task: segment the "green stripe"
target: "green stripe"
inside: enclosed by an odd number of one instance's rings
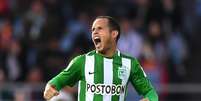
[[[85,81],[81,81],[80,84],[80,88],[81,86],[80,91],[80,95],[79,93],[80,96],[79,97],[80,101],[85,101],[85,98],[86,94],[85,96],[86,88],[86,82]]]
[[[103,67],[103,57],[97,54],[95,56],[95,60],[94,73],[95,71],[94,76],[94,83],[97,84],[103,84],[104,82],[104,77],[103,70],[104,72]],[[103,96],[100,94],[94,94],[94,96],[93,101],[103,101]]]
[[[86,81],[85,83],[86,80],[84,74],[85,76],[85,64],[86,60],[85,62],[86,58],[86,55],[85,57],[82,64],[81,73],[81,77],[80,88],[80,92],[79,97],[80,101],[85,101],[85,100],[86,92],[85,94],[86,90]]]
[[[118,85],[120,85],[122,81],[123,80],[119,79],[118,74],[118,70],[120,66],[121,68],[122,64],[121,57],[117,56],[115,56],[113,60],[113,84]],[[117,95],[113,95],[112,97],[112,101],[118,101],[119,100],[119,96]]]

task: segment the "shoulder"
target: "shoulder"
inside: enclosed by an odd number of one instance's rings
[[[137,59],[136,58],[126,54],[122,53],[120,53],[120,56],[123,58],[130,59],[132,61],[137,61]]]
[[[97,53],[95,52],[97,51],[93,50],[89,52],[83,55],[87,56],[91,56]]]
[[[74,57],[72,61],[84,61],[86,56],[90,56],[94,54],[95,54],[95,50],[94,50],[92,51],[91,51],[87,53],[79,55],[75,57]]]
[[[121,57],[121,58],[125,58],[130,60],[131,62],[131,64],[133,68],[140,64],[140,63],[136,57],[133,57],[129,55],[120,53]]]
[[[83,55],[79,55],[75,57],[74,57],[72,61],[76,61],[83,60],[85,56],[84,53]]]

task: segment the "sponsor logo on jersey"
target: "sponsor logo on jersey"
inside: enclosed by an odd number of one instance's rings
[[[95,94],[108,95],[120,95],[120,94],[125,92],[125,86],[121,85],[117,85],[113,84],[112,85],[100,84],[91,84],[87,83],[87,92],[90,92]]]

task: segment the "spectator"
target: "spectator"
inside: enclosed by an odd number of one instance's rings
[[[28,75],[26,79],[26,83],[31,85],[31,88],[32,90],[28,92],[26,93],[29,93],[29,98],[30,96],[31,101],[36,101],[43,98],[41,92],[38,87],[41,87],[38,85],[42,84],[43,80],[44,81],[43,77],[43,73],[42,70],[38,67],[40,66],[35,66],[33,67],[29,70],[29,71]],[[33,90],[33,89],[37,88],[37,90]]]
[[[169,34],[168,39],[168,50],[169,52],[172,69],[174,71],[171,71],[176,73],[174,73],[174,77],[172,76],[171,75],[172,80],[178,82],[180,80],[184,79],[185,76],[187,72],[184,66],[184,63],[187,58],[188,54],[187,55],[187,50],[188,52],[186,44],[182,36],[181,37],[181,32],[177,31],[175,32],[173,32]],[[178,80],[175,80],[175,78],[176,76],[177,77],[176,79]]]
[[[133,28],[130,22],[131,22],[131,21],[127,19],[123,19],[121,22],[122,28],[122,32],[118,43],[118,47],[120,50],[121,51],[125,53],[129,54],[134,57],[138,58],[141,54],[142,50],[143,40],[142,36]]]
[[[43,82],[43,74],[42,70],[38,67],[32,67],[34,68],[30,69],[26,79],[27,79],[27,83],[34,84],[39,84]]]
[[[42,27],[44,24],[46,19],[46,15],[44,7],[41,1],[39,0],[34,0],[31,5],[31,7],[27,12],[25,18],[28,22],[29,23],[31,24],[30,29],[29,35],[30,39],[34,40],[38,39],[41,35],[40,36]]]
[[[20,62],[18,59],[19,59],[19,55],[21,50],[20,44],[16,41],[13,40],[11,43],[11,44],[8,51],[6,61],[6,65],[8,69],[9,73],[8,72],[8,77],[9,79],[14,81],[19,79],[21,75],[20,75],[22,71],[21,72],[21,68],[22,70]]]
[[[167,78],[166,78],[168,73],[167,72],[166,68],[167,58],[167,52],[165,40],[164,35],[162,32],[160,24],[160,22],[156,20],[151,20],[148,26],[148,30],[146,34],[147,35],[145,44],[144,45],[142,59],[142,66],[147,74],[149,75],[150,79],[155,85],[155,86],[159,86],[163,83],[167,83]]]

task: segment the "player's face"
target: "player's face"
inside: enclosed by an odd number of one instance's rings
[[[110,40],[112,40],[111,33],[110,29],[108,25],[108,19],[104,18],[100,18],[96,19],[93,23],[92,28],[92,39],[94,44],[97,51],[102,53],[108,49],[109,49],[112,41]]]

